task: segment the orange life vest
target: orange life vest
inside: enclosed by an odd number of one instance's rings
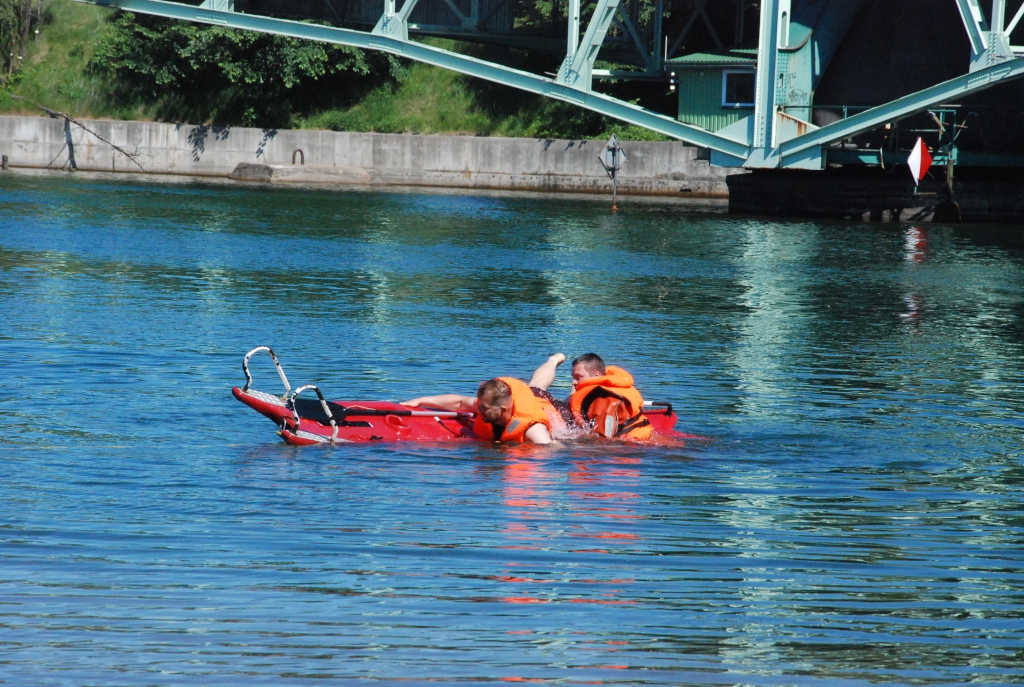
[[[607,366],[605,375],[580,381],[570,399],[570,407],[577,422],[583,426],[592,426],[597,433],[608,438],[625,437],[636,440],[650,439],[652,428],[649,421],[643,413],[644,400],[633,384],[633,378],[628,372],[615,366]]]
[[[481,414],[477,412],[473,428],[475,434],[482,439],[503,442],[524,442],[526,432],[537,423],[545,425],[550,432],[552,428],[551,414],[557,415],[557,410],[548,402],[536,397],[527,384],[514,378],[497,378],[510,386],[512,393],[512,418],[506,426],[489,423],[483,420]]]

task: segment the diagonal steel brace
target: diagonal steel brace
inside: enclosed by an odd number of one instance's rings
[[[598,0],[590,22],[578,49],[574,53],[567,55],[555,79],[557,83],[586,91],[591,91],[593,66],[620,4],[620,0]]]
[[[405,41],[409,41],[408,21],[419,0],[406,0],[401,9],[395,11],[395,0],[388,0],[385,4],[385,11],[381,16],[371,33],[375,35],[386,36]]]

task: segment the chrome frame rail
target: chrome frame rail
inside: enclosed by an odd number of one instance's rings
[[[281,398],[286,400],[291,389],[290,384],[277,357],[271,348],[267,346],[260,346],[251,350],[244,356],[242,365],[246,378],[246,383],[242,389],[243,392],[248,392],[253,380],[248,367],[248,363],[251,357],[256,353],[266,351],[272,359],[276,367],[278,373],[285,387],[285,391]]]
[[[299,387],[292,394],[289,403],[295,421],[296,433],[300,428],[300,423],[301,419],[297,411],[295,401],[298,395],[304,391],[309,390],[314,390],[319,398],[321,405],[327,416],[333,429],[330,441],[333,444],[337,442],[338,428],[337,424],[324,396],[319,388],[315,385],[311,384],[307,384]]]

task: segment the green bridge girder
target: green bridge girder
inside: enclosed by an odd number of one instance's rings
[[[1005,0],[992,0],[991,26],[977,0],[941,0],[957,4],[971,44],[971,72],[820,128],[810,124],[810,96],[863,0],[819,0],[812,4],[798,0],[761,0],[761,12],[756,101],[753,115],[719,132],[711,132],[592,90],[594,63],[621,0],[599,0],[590,23],[580,41],[579,0],[572,0],[575,21],[570,20],[567,55],[557,76],[553,79],[412,41],[409,37],[408,20],[417,0],[407,0],[399,11],[394,0],[385,0],[384,12],[371,32],[234,12],[234,0],[206,0],[198,7],[160,0],[77,0],[86,3],[174,19],[382,51],[573,104],[711,151],[711,164],[728,167],[824,169],[826,147],[860,133],[924,112],[939,104],[1024,76],[1024,47],[1011,46],[1009,37],[1024,15],[1024,6],[1008,22],[1005,16]]]

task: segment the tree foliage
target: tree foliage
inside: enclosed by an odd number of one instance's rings
[[[20,23],[19,16],[22,3],[20,0],[0,0],[0,37],[3,41],[5,46],[9,46],[13,37],[18,30]]]
[[[435,68],[416,68],[417,79],[395,86],[407,73],[396,58],[372,51],[212,26],[206,26],[121,12],[107,24],[89,60],[89,70],[107,84],[100,92],[120,116],[221,125],[244,125],[271,128],[314,126],[341,130],[395,132],[469,132],[479,134],[576,138],[605,137],[611,131],[625,132],[621,123],[566,103],[516,91],[504,85],[466,77],[447,79],[434,74]],[[428,43],[534,73],[556,72],[560,63],[559,55],[494,46],[457,43],[433,37]],[[628,100],[672,112],[676,99],[656,92],[662,84],[626,83],[601,83],[602,90]],[[642,131],[632,131],[629,136],[648,135]]]
[[[293,118],[322,107],[343,106],[383,82],[401,76],[402,66],[387,56],[365,53],[359,49],[265,34],[142,16],[124,12],[109,25],[88,66],[91,71],[108,77],[112,95],[123,104],[143,103],[153,106],[160,118],[228,125],[237,124],[268,127],[288,126]]]
[[[4,78],[12,69],[12,59],[16,68],[19,37],[22,30],[22,24],[25,0],[0,0],[0,48],[2,56],[0,63],[3,67],[3,74]]]
[[[19,25],[19,6],[21,3],[17,0],[0,0],[0,38],[3,42],[3,47],[9,47],[13,37],[16,33]]]

